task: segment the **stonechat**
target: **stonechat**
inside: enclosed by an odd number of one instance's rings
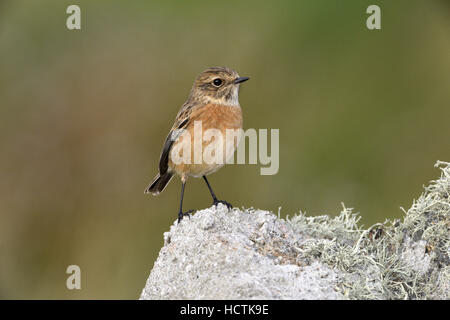
[[[178,215],[178,222],[194,210],[183,212],[183,199],[186,182],[189,176],[198,178],[202,177],[206,183],[213,200],[214,205],[221,203],[231,209],[232,205],[226,201],[218,200],[209,183],[206,176],[218,170],[233,155],[238,143],[225,146],[222,140],[219,148],[223,148],[223,161],[210,162],[204,160],[203,154],[199,154],[205,148],[197,148],[196,146],[206,147],[207,143],[203,137],[197,137],[194,131],[197,123],[201,124],[202,130],[214,129],[226,137],[228,130],[242,130],[242,112],[239,102],[239,92],[240,84],[250,79],[246,77],[240,77],[237,72],[225,67],[212,67],[202,72],[195,80],[187,100],[182,106],[177,115],[163,146],[159,162],[159,172],[149,186],[145,189],[145,193],[157,195],[164,190],[174,174],[178,174],[181,178],[181,197]],[[175,161],[173,152],[174,150],[190,151],[188,161]],[[211,139],[209,145],[218,143],[220,139]]]

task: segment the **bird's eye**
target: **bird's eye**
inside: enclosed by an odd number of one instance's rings
[[[222,84],[222,80],[218,78],[217,78],[213,80],[213,85],[217,87],[218,87]]]

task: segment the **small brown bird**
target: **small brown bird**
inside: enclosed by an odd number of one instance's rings
[[[182,207],[185,187],[188,176],[197,177],[203,177],[212,196],[214,205],[221,203],[225,204],[229,209],[233,207],[226,201],[218,200],[205,176],[218,170],[230,158],[237,147],[237,143],[233,143],[231,150],[226,150],[225,143],[221,143],[220,148],[223,148],[223,161],[213,163],[204,160],[203,155],[199,154],[208,144],[203,137],[196,136],[194,130],[195,124],[201,123],[202,132],[210,129],[217,130],[225,137],[228,130],[242,130],[242,113],[238,98],[240,84],[250,79],[246,77],[241,77],[234,71],[225,67],[213,67],[205,70],[196,78],[187,100],[182,106],[177,115],[174,123],[165,141],[159,161],[159,173],[144,192],[156,195],[162,192],[175,173],[181,177],[182,184],[180,205],[178,215],[178,222],[194,210],[183,212]],[[190,151],[189,161],[175,161],[171,152],[179,149]],[[211,139],[210,144],[219,143],[215,139]],[[186,132],[188,138],[184,139],[182,132]],[[202,144],[201,150],[193,146]]]

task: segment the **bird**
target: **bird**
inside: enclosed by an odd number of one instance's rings
[[[233,154],[239,142],[239,138],[230,146],[218,145],[220,139],[212,138],[209,143],[223,151],[223,161],[205,161],[203,155],[199,154],[208,144],[202,137],[198,138],[195,134],[196,126],[200,122],[202,132],[212,129],[226,137],[227,130],[242,130],[242,111],[239,101],[239,93],[240,85],[250,77],[242,77],[235,71],[226,67],[209,67],[196,77],[187,99],[178,112],[172,127],[163,145],[159,162],[159,172],[145,190],[146,194],[157,195],[163,191],[174,175],[181,176],[181,192],[178,215],[178,224],[187,215],[190,219],[190,215],[194,210],[183,211],[183,201],[186,184],[188,177],[203,178],[213,199],[213,205],[224,204],[230,210],[233,206],[228,202],[217,198],[206,176],[215,172],[222,167]],[[186,150],[189,154],[184,158],[189,160],[180,162],[175,151],[181,149],[180,157]],[[196,142],[202,145],[201,150],[195,146]]]

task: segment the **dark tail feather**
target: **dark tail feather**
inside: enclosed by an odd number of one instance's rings
[[[161,177],[159,173],[154,179],[152,183],[146,188],[145,193],[150,193],[153,195],[157,195],[164,190],[165,187],[171,179],[173,174],[166,172]]]

